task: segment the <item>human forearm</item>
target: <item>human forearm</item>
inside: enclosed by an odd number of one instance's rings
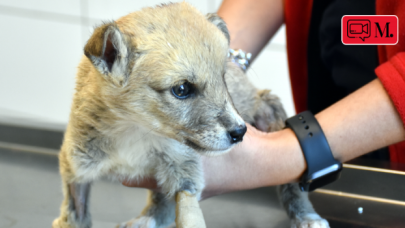
[[[204,158],[206,181],[207,186],[204,197],[226,192],[286,183],[298,180],[306,169],[306,165],[303,154],[294,133],[289,129],[267,134],[257,134],[254,130],[249,129],[243,143],[228,154],[220,157]],[[343,162],[347,161],[382,147],[387,146],[405,139],[405,132],[402,122],[389,97],[380,81],[376,79],[352,94],[316,115],[317,119],[325,134],[335,158]]]
[[[405,139],[405,133],[403,124],[394,106],[387,93],[378,79],[376,79],[352,94],[323,111],[316,116],[327,138],[334,156],[339,160],[344,162],[350,160],[366,153],[401,141]]]
[[[284,17],[283,10],[283,0],[257,0],[253,1],[249,0],[224,0],[218,11],[218,15],[224,19],[227,25],[231,38],[231,42],[230,44],[231,48],[240,49],[252,53],[252,57],[255,58],[261,50],[267,43],[279,28],[283,22]]]

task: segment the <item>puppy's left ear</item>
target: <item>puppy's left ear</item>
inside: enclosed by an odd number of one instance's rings
[[[129,63],[129,53],[127,41],[115,23],[114,21],[110,23],[107,23],[95,28],[93,34],[88,41],[84,49],[84,53],[89,59],[97,70],[103,75],[103,77],[117,86],[121,86],[125,85],[130,73],[128,65]]]
[[[221,30],[227,39],[228,41],[228,45],[230,42],[230,35],[226,25],[225,21],[215,13],[211,13],[207,14],[207,20],[214,24],[216,26]]]

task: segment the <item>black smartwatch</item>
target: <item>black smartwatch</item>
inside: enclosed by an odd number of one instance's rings
[[[301,178],[299,184],[302,191],[311,191],[335,181],[340,177],[340,173],[342,169],[342,163],[334,159],[333,155],[325,136],[318,122],[310,111],[305,111],[286,120],[286,127],[292,129],[297,137],[305,157],[307,165],[307,169]]]

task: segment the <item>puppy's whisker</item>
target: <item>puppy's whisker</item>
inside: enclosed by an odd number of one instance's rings
[[[259,76],[253,67],[248,68],[251,69],[247,72],[249,72],[249,76],[253,74],[255,78],[256,77],[259,81],[260,79],[260,77]]]

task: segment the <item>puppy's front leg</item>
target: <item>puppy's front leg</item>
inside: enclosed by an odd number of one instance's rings
[[[62,204],[61,209],[61,213],[60,217],[53,222],[52,227],[55,228],[91,228],[91,218],[90,214],[88,210],[88,204],[90,188],[90,183],[64,183],[64,192],[65,198]]]
[[[177,205],[176,210],[176,227],[181,228],[206,228],[202,213],[199,207],[198,200],[201,194],[201,192],[204,186],[204,182],[201,162],[197,154],[190,153],[188,158],[179,163],[176,163],[174,157],[170,157],[166,154],[160,154],[161,162],[157,171],[157,178],[164,192],[168,192],[169,196],[176,194],[176,201]]]
[[[169,199],[167,198],[161,193],[150,191],[149,190],[148,203],[138,218],[128,221],[117,226],[117,228],[149,228],[166,227],[171,224],[176,217],[176,228],[204,228],[206,227],[202,212],[199,206],[197,197],[188,191],[181,191],[176,194],[176,202],[174,202],[173,198]],[[174,209],[177,202],[176,210]]]
[[[308,193],[300,190],[298,184],[294,183],[295,184],[287,184],[278,186],[279,197],[283,206],[291,220],[291,228],[329,228],[329,225],[327,221],[319,216],[315,211],[308,197]]]
[[[175,202],[173,198],[168,198],[163,194],[159,192],[149,191],[148,192],[148,201],[147,205],[143,210],[140,216],[127,222],[125,222],[117,226],[116,228],[162,228],[167,226],[174,222],[175,214]]]
[[[203,175],[201,169],[201,164],[199,159],[190,159],[179,166],[180,182],[180,190],[177,191],[176,196],[176,201],[177,205],[176,210],[176,228],[205,228],[206,226],[202,212],[199,206],[198,200],[200,196],[204,184]]]
[[[156,166],[156,170],[155,177],[161,189],[162,193],[149,191],[148,204],[138,218],[134,219],[117,226],[117,228],[161,228],[166,227],[175,221],[176,215],[176,203],[174,198],[178,192],[185,192],[197,200],[201,193],[204,183],[201,164],[199,158],[191,155],[188,159],[181,158],[182,162],[175,159],[178,157],[168,156],[171,153],[155,152],[159,163]],[[177,226],[180,227],[186,228],[186,226]],[[176,152],[172,152],[171,154],[176,154]],[[186,200],[183,203],[190,202]],[[179,213],[182,215],[187,215],[183,213]]]
[[[199,206],[198,200],[196,196],[191,194],[187,191],[182,191],[177,193],[176,198],[177,207],[176,208],[176,228],[205,228],[206,226],[202,212]]]

